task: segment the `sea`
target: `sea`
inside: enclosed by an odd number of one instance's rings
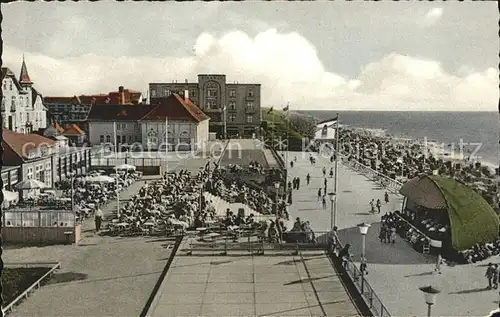
[[[469,144],[468,148],[473,150],[480,145],[479,149],[475,155],[478,159],[486,164],[500,166],[500,125],[498,112],[430,112],[358,111],[296,111],[302,114],[314,117],[320,120],[326,120],[339,114],[340,124],[349,128],[378,129],[384,130],[385,134],[390,136],[423,140],[434,140],[441,144],[453,144],[457,150],[462,139],[462,144]]]

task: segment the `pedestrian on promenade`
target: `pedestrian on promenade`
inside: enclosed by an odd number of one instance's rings
[[[326,199],[324,195],[322,198],[322,205],[323,209],[326,209]]]
[[[499,271],[498,264],[496,264],[494,265],[493,278],[493,287],[494,289],[498,289],[499,280],[498,282],[498,280],[500,276]]]
[[[379,215],[381,211],[381,203],[380,199],[377,199],[376,205]]]
[[[100,231],[103,218],[103,213],[99,206],[98,206],[96,211],[95,212],[94,218],[95,222],[95,227],[96,233]]]
[[[337,251],[338,241],[337,231],[338,229],[335,225],[330,233],[330,234],[328,242],[329,242],[329,246],[328,250],[330,251],[330,255],[335,255]]]
[[[292,187],[295,191],[296,187],[296,178],[293,178],[292,183]]]
[[[374,199],[372,199],[369,204],[370,204],[371,213],[374,213],[375,211],[375,203]]]
[[[327,194],[327,188],[325,185],[324,190],[324,191],[323,195],[326,196]]]
[[[390,242],[393,244],[395,244],[396,240],[396,230],[394,227],[390,229]]]
[[[297,156],[295,156],[294,159],[295,162],[297,162]]]
[[[328,182],[326,176],[324,179],[324,187],[327,188],[327,186]]]
[[[290,181],[288,181],[288,187],[287,187],[290,191],[292,188],[292,182]]]
[[[330,178],[332,178],[334,174],[333,168],[330,168],[330,170],[329,174]]]
[[[299,190],[300,188],[300,177],[297,177],[296,180],[296,189]]]
[[[321,200],[322,194],[321,188],[319,188],[317,194],[318,201]]]
[[[388,202],[389,204],[389,196],[387,191],[386,190],[384,197],[386,205]]]
[[[323,167],[322,170],[323,176],[326,177],[326,167]]]
[[[333,154],[330,158],[330,162],[333,163],[334,162],[334,158]]]
[[[381,227],[380,230],[379,234],[379,238],[381,243],[386,243],[387,241],[387,228],[388,230],[386,223],[384,222]]]
[[[310,184],[310,179],[311,177],[309,173],[308,173],[306,177],[307,186],[308,185]]]
[[[350,250],[350,244],[346,244],[343,249],[339,252],[338,257],[339,258],[340,258],[342,262],[342,265],[346,271],[348,262],[351,257]]]
[[[443,260],[441,254],[438,254],[436,264],[434,271],[438,273],[438,274],[442,274],[441,269],[441,265],[443,264]]]
[[[488,282],[488,289],[492,289],[492,283],[494,268],[493,264],[491,263],[492,262],[488,263],[488,266],[486,270],[485,277],[487,278]]]
[[[290,161],[290,165],[292,169],[294,165],[294,162],[292,161]]]

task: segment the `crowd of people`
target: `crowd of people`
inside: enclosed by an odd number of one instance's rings
[[[495,208],[500,208],[500,201],[498,197],[498,167],[494,174],[489,167],[483,165],[479,162],[473,162],[466,157],[462,160],[452,160],[450,156],[434,153],[428,146],[415,142],[401,142],[393,138],[376,136],[368,132],[364,132],[342,129],[340,133],[341,150],[349,161],[356,161],[393,179],[399,179],[403,182],[421,174],[436,171],[441,175],[453,177],[473,188],[489,202]]]

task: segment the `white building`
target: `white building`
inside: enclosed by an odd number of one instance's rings
[[[176,94],[172,94],[171,96],[153,105],[140,104],[134,106],[112,105],[93,105],[88,117],[89,127],[89,141],[91,145],[114,144],[114,127],[116,124],[116,142],[122,150],[125,147],[133,151],[137,150],[152,151],[165,149],[166,130],[168,126],[168,144],[170,149],[187,150],[191,149],[195,150],[208,141],[209,127],[209,118],[191,101]],[[166,123],[168,117],[168,125]]]
[[[30,133],[41,129],[45,129],[47,125],[46,110],[43,104],[43,97],[34,87],[27,70],[26,64],[23,58],[19,81],[13,72],[8,68],[1,68],[2,80],[2,85],[3,95],[1,109],[3,120],[3,127],[15,132],[24,133]]]

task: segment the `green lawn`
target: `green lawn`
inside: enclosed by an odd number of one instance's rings
[[[3,292],[4,306],[8,305],[11,302],[46,273],[50,270],[50,268],[44,267],[40,267],[36,268],[4,268],[1,279],[3,287]]]
[[[271,112],[269,108],[262,108],[262,120],[266,122],[264,128],[266,137],[270,138],[273,134],[276,139],[280,138],[282,139],[286,139],[287,129],[287,122],[286,113],[279,110],[272,110]],[[302,139],[307,136],[304,136],[290,127],[288,127],[288,136],[290,140],[290,150],[301,150],[302,143]]]

